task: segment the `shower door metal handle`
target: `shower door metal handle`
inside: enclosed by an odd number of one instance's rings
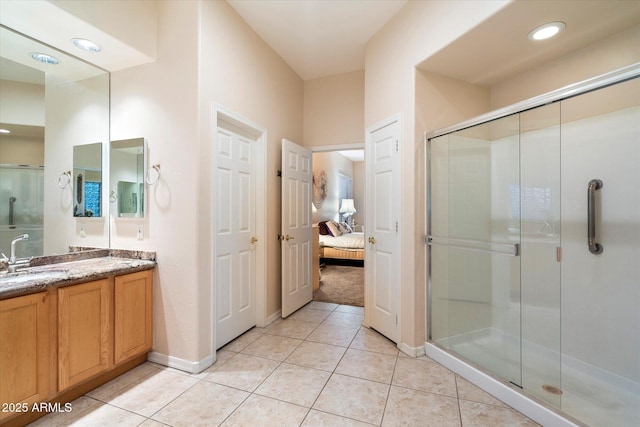
[[[598,179],[593,179],[588,182],[587,199],[588,232],[588,247],[590,252],[594,254],[601,254],[603,251],[603,246],[595,241],[596,237],[595,202],[595,191],[601,189],[603,185],[602,181]]]

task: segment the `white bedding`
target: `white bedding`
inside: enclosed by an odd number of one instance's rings
[[[364,233],[358,232],[354,232],[352,233],[347,233],[337,237],[335,237],[328,235],[319,235],[319,239],[320,243],[327,247],[333,247],[343,249],[364,249]]]

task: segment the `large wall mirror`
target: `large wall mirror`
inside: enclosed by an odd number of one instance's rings
[[[112,141],[110,151],[110,208],[113,216],[121,218],[143,218],[145,214],[145,193],[144,189],[146,165],[146,142],[144,137],[124,140]]]
[[[71,176],[73,187],[73,215],[77,217],[101,217],[104,215],[102,203],[103,176],[102,171],[102,143],[94,143],[73,147],[73,171]]]
[[[0,26],[0,127],[10,133],[0,133],[0,250],[8,254],[11,239],[20,234],[29,234],[29,239],[18,246],[18,257],[57,254],[67,252],[69,245],[109,247],[109,222],[104,218],[105,212],[101,209],[101,219],[74,218],[75,202],[74,193],[75,185],[59,188],[59,178],[66,170],[75,172],[74,147],[109,140],[109,73],[45,44]],[[101,207],[108,206],[108,197],[103,190],[100,196]],[[87,171],[99,168],[89,164],[81,166]],[[79,221],[86,221],[88,225],[82,224],[83,233],[79,232]],[[49,56],[31,55],[37,53]]]

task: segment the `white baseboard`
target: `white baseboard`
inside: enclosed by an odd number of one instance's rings
[[[281,318],[281,310],[278,310],[266,319],[266,323],[265,327],[269,325],[275,321]]]
[[[398,345],[398,349],[406,355],[415,358],[419,357],[425,354],[425,347],[423,346],[416,347],[412,347],[405,343],[400,343],[402,344]]]
[[[190,373],[197,374],[203,371],[209,367],[214,363],[214,357],[210,355],[199,361],[194,362],[156,352],[149,352],[146,360]]]

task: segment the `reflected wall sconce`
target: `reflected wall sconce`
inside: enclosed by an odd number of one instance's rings
[[[146,181],[149,185],[153,185],[154,184],[159,180],[161,175],[160,170],[160,164],[153,164],[147,171],[146,177]]]
[[[59,176],[58,180],[58,184],[57,184],[60,189],[64,189],[68,188],[71,182],[71,171],[65,171]]]

